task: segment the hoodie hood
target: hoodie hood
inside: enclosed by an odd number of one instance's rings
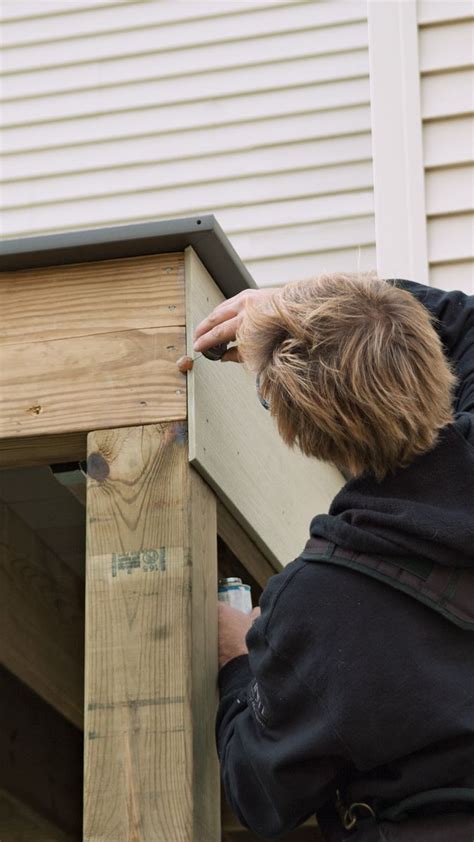
[[[366,475],[349,481],[333,499],[328,514],[315,515],[310,524],[310,536],[327,539],[347,549],[370,554],[398,557],[411,555],[453,567],[474,567],[474,419],[470,413],[459,413],[453,423],[441,429],[436,447],[417,457],[407,468],[399,470],[378,482],[374,477]]]

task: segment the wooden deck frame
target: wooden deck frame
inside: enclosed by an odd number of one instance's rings
[[[82,733],[8,670],[0,665],[0,716],[2,725],[0,733],[0,839],[4,842],[14,842],[18,839],[33,842],[50,840],[56,842],[79,842],[82,823]]]
[[[83,728],[84,613],[83,596],[84,584],[77,574],[51,550],[40,539],[8,505],[0,503],[0,662],[67,719],[79,728]]]
[[[224,366],[200,358],[187,376],[178,372],[175,360],[185,352],[192,353],[192,329],[223,298],[255,285],[212,216],[3,244],[5,274],[0,279],[0,302],[7,328],[0,339],[0,469],[87,460],[84,841],[93,842],[216,842],[220,841],[219,774],[214,732],[217,697],[217,534],[261,587],[302,549],[315,507],[325,508],[343,482],[337,471],[308,461],[283,447],[271,418],[258,402],[252,377],[239,366]],[[298,504],[287,493],[292,483],[298,490]]]
[[[177,842],[219,839],[220,819],[218,759],[214,743],[214,727],[217,704],[217,568],[215,495],[188,463],[186,423],[182,421],[99,432],[89,434],[87,523],[86,634],[88,645],[85,681],[85,840],[158,840]]]

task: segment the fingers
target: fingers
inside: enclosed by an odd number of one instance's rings
[[[246,304],[249,299],[265,300],[276,291],[273,287],[262,289],[249,289],[243,290],[231,298],[224,301],[217,305],[207,318],[203,319],[196,327],[193,334],[193,352],[201,352],[223,342],[235,341],[237,330],[242,320]],[[223,357],[223,361],[243,362],[236,349],[229,349]]]
[[[216,327],[218,325],[239,315],[243,307],[243,296],[239,293],[238,295],[217,305],[207,318],[201,321],[194,330],[193,336],[194,342],[204,334]]]
[[[193,351],[200,352],[221,343],[235,340],[236,332],[240,322],[240,316],[236,316],[232,317],[229,313],[225,313],[220,317],[218,326],[212,326],[215,319],[210,322],[211,316],[199,325],[200,335],[193,343]]]

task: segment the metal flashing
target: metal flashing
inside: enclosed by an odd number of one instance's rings
[[[186,247],[191,246],[224,294],[228,298],[247,288],[258,288],[256,284],[214,216],[206,215],[194,217],[173,219],[104,228],[88,229],[42,236],[4,240],[0,244],[0,271],[6,271],[116,259],[156,253],[183,252]]]

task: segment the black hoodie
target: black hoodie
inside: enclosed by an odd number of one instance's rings
[[[261,614],[245,637],[249,653],[227,663],[219,672],[220,703],[216,723],[216,739],[226,797],[242,824],[266,840],[280,837],[315,813],[328,839],[346,839],[331,803],[338,788],[346,804],[361,800],[377,806],[387,806],[421,791],[450,787],[474,787],[474,636],[409,595],[357,571],[297,558],[269,580],[260,600]],[[348,481],[332,502],[329,513],[316,515],[310,523],[310,535],[327,539],[344,548],[376,555],[413,556],[451,566],[474,567],[474,296],[434,289],[411,281],[388,281],[412,293],[440,320],[435,326],[459,378],[454,401],[455,422],[442,429],[436,446],[381,482],[368,475]],[[466,815],[457,829],[435,839],[474,839],[474,820]],[[371,823],[347,835],[347,839],[402,839],[401,835],[378,836]],[[421,820],[410,839],[436,838]]]

